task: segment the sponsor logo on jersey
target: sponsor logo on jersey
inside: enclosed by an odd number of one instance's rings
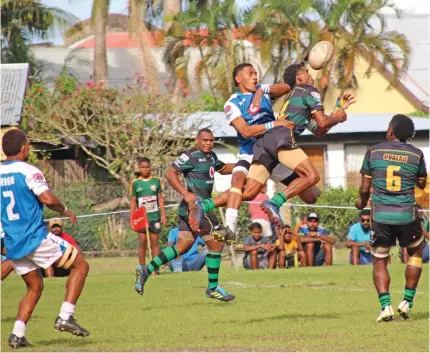
[[[45,182],[45,178],[44,178],[43,174],[39,173],[34,173],[32,177],[34,181],[41,183],[44,183]]]
[[[213,167],[211,166],[209,169],[209,175],[213,180],[215,172],[215,171]]]
[[[251,104],[248,109],[248,113],[252,115],[253,115],[259,112],[261,108],[261,105],[257,106],[255,106],[252,104]]]
[[[153,191],[156,191],[157,189],[158,188],[154,185],[151,185],[150,189]]]
[[[311,92],[312,97],[316,100],[316,101],[321,102],[321,95],[317,92]]]
[[[243,104],[246,100],[244,97],[242,100],[238,102],[239,105],[243,105]]]
[[[183,154],[179,156],[176,161],[177,164],[185,164],[189,159],[189,157],[185,154]]]

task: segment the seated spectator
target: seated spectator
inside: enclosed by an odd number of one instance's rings
[[[62,220],[57,218],[51,219],[48,223],[48,228],[50,232],[59,237],[63,239],[78,249],[78,251],[81,251],[79,246],[73,237],[62,230]],[[54,266],[50,266],[43,271],[41,269],[43,277],[65,277],[70,275],[70,269],[58,268]]]
[[[244,268],[256,270],[256,269],[267,268],[269,267],[269,260],[273,265],[274,263],[273,257],[277,254],[275,254],[275,246],[271,242],[271,240],[267,237],[262,237],[262,227],[260,223],[253,222],[250,227],[250,233],[252,234],[244,239],[244,244],[243,248],[245,253],[243,260],[243,264]]]
[[[268,216],[261,208],[261,203],[269,199],[268,195],[266,194],[267,190],[267,186],[264,186],[259,193],[255,198],[249,205],[249,210],[251,217],[252,222],[260,223],[262,227],[262,233],[263,237],[273,237],[272,226],[271,228],[271,223]]]
[[[206,248],[201,252],[197,251],[199,246],[204,247],[205,245],[204,241],[198,236],[194,243],[188,252],[177,258],[169,262],[169,269],[173,272],[199,271],[205,266],[206,256],[208,251]],[[175,245],[178,241],[179,228],[177,227],[169,231],[168,237],[168,241],[167,246],[171,246]]]
[[[298,238],[294,237],[290,226],[286,225],[282,230],[275,243],[278,257],[278,266],[280,269],[283,268],[299,267],[299,261],[302,267],[306,267],[306,256],[301,243]],[[284,240],[283,248],[281,242],[281,236]]]
[[[301,226],[302,227],[306,225],[307,217],[307,215],[306,214],[302,214],[299,219],[299,222],[295,225],[293,233],[293,236],[298,237],[298,232]]]
[[[353,265],[368,265],[372,264],[372,256],[370,252],[370,247],[371,231],[370,227],[371,215],[370,210],[361,210],[359,217],[359,222],[352,225],[349,230],[346,241],[346,246],[351,249],[350,258],[350,263]]]
[[[321,266],[325,263],[326,266],[332,266],[332,253],[335,240],[325,228],[319,226],[319,218],[316,212],[311,212],[307,217],[306,225],[299,228],[298,235],[305,250],[307,263],[308,266]]]

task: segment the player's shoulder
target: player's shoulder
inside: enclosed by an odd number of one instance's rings
[[[226,102],[225,101],[224,108],[225,108],[230,105],[233,104],[237,106],[238,106],[238,102],[239,102],[241,98],[239,97],[242,96],[238,93],[233,93]]]
[[[9,174],[13,173],[20,174],[24,175],[26,177],[31,176],[44,178],[41,170],[35,166],[25,162],[21,161],[15,161],[12,163],[4,163],[0,165],[0,173],[3,174]]]

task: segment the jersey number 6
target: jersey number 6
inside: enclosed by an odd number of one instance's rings
[[[386,187],[388,191],[400,191],[401,189],[401,177],[399,176],[394,175],[394,172],[399,172],[401,168],[402,167],[398,166],[391,165],[387,167],[386,182]]]

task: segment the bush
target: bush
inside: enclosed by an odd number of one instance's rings
[[[294,223],[299,216],[304,213],[315,212],[319,214],[321,224],[326,228],[334,235],[335,235],[338,241],[344,241],[351,223],[357,220],[359,211],[351,209],[331,208],[316,208],[310,207],[306,208],[300,207],[293,207],[292,214],[292,218]],[[345,189],[341,187],[337,187],[335,188],[327,188],[318,199],[317,205],[338,206],[355,206],[355,201],[358,197],[358,190],[352,186]],[[290,202],[299,204],[303,204],[302,200],[298,198],[295,198]]]

